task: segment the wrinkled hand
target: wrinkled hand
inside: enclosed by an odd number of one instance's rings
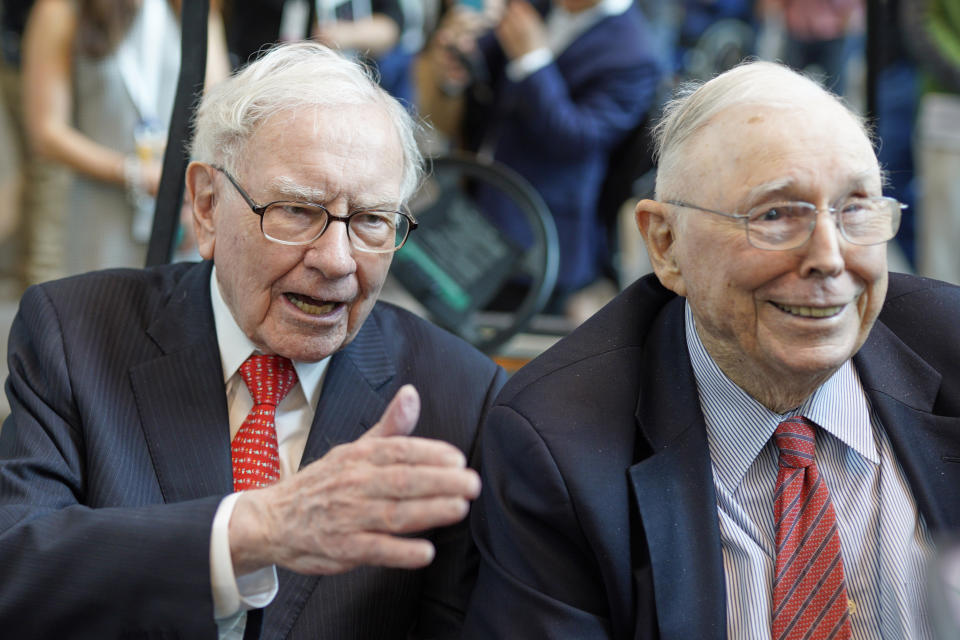
[[[416,390],[408,384],[398,391],[378,423],[355,442],[339,445],[295,475],[266,488],[245,492],[238,498],[229,526],[230,549],[237,576],[274,564],[305,574],[336,574],[364,564],[402,568],[419,568],[430,564],[436,551],[430,541],[397,536],[455,523],[466,517],[470,501],[480,494],[480,480],[457,448],[442,441],[409,437],[419,417],[420,403]]]
[[[548,46],[546,27],[540,15],[527,0],[510,0],[506,7],[502,18],[496,29],[496,36],[506,55],[512,60],[516,59],[534,50]]]

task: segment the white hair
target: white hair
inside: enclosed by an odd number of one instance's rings
[[[407,200],[416,189],[423,173],[423,159],[416,142],[415,132],[421,127],[401,104],[380,88],[370,70],[358,63],[316,42],[306,41],[276,46],[229,78],[209,89],[198,108],[194,123],[194,137],[191,150],[192,159],[222,166],[235,173],[246,144],[265,120],[281,111],[317,107],[372,104],[382,106],[397,132],[403,152],[402,200]]]
[[[867,138],[872,138],[863,118],[847,106],[842,100],[814,80],[778,63],[762,61],[751,61],[740,64],[705,83],[693,82],[681,85],[671,100],[666,103],[660,119],[653,129],[654,156],[659,161],[655,190],[655,198],[683,196],[677,192],[684,170],[684,166],[690,158],[685,144],[715,116],[731,107],[747,105],[794,106],[825,100],[836,105],[849,115]]]

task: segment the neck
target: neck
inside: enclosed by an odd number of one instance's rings
[[[704,346],[710,356],[725,375],[754,399],[761,404],[775,413],[782,414],[800,406],[825,382],[830,378],[834,371],[812,373],[804,375],[791,372],[771,371],[757,367],[755,363],[751,363],[739,352],[726,352],[719,350],[704,342]]]

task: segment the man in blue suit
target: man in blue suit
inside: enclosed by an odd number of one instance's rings
[[[591,283],[599,276],[606,234],[596,207],[612,149],[638,126],[651,106],[660,76],[650,45],[643,16],[632,0],[555,0],[544,14],[525,0],[510,0],[494,31],[480,38],[473,49],[461,14],[453,14],[438,35],[441,43],[432,50],[447,59],[439,63],[446,74],[445,86],[465,81],[450,54],[451,46],[465,49],[459,60],[472,60],[472,87],[461,128],[467,146],[510,167],[527,179],[543,198],[556,222],[560,247],[560,261],[557,285],[558,300]],[[479,196],[485,212],[519,244],[530,242],[530,232],[511,200],[492,190]]]
[[[932,638],[923,605],[923,569],[934,556],[933,539],[960,526],[960,288],[940,282],[886,273],[886,245],[898,228],[901,206],[881,193],[881,172],[862,121],[819,85],[778,64],[757,62],[737,67],[669,103],[657,131],[659,162],[655,200],[642,200],[635,213],[655,269],[564,340],[512,377],[491,410],[480,441],[484,490],[470,517],[482,559],[463,637],[672,639]]]
[[[186,176],[202,263],[95,273],[33,287],[25,294],[11,332],[7,392],[12,412],[0,431],[0,623],[6,636],[30,638],[203,637],[262,638],[377,638],[456,636],[477,563],[463,518],[480,485],[475,472],[466,468],[479,422],[502,382],[503,371],[462,341],[395,307],[376,302],[392,258],[415,225],[401,210],[417,183],[421,163],[410,115],[357,65],[315,42],[277,48],[234,77],[209,90],[198,111],[193,156]]]

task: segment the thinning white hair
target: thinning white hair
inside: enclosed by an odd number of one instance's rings
[[[654,157],[659,161],[655,189],[655,198],[659,200],[665,197],[682,197],[684,167],[690,159],[688,144],[698,132],[720,113],[732,107],[748,105],[783,106],[787,107],[825,101],[836,105],[850,116],[869,141],[872,137],[864,119],[850,108],[843,100],[814,80],[778,63],[763,61],[747,61],[705,82],[683,83],[664,107],[661,117],[653,130]]]
[[[403,153],[403,167],[401,189],[402,200],[406,201],[415,191],[423,174],[423,159],[416,142],[416,133],[420,126],[403,106],[379,86],[372,72],[360,64],[316,42],[306,41],[276,46],[229,78],[209,89],[198,108],[194,122],[194,137],[191,149],[192,159],[222,166],[232,172],[236,172],[248,141],[266,120],[280,112],[306,108],[353,105],[380,105],[395,127]]]

